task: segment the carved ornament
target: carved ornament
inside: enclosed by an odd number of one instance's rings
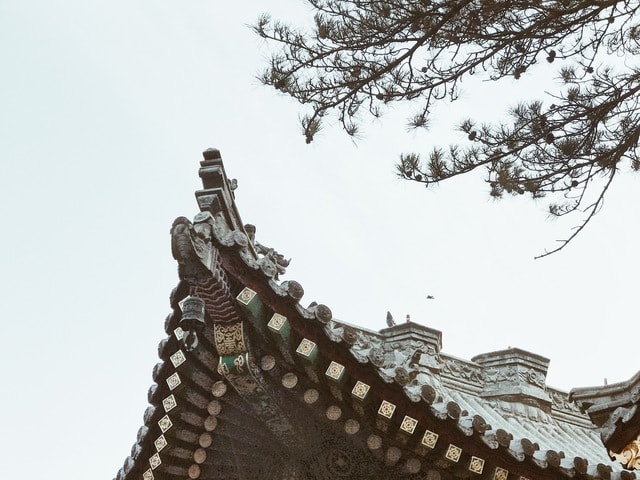
[[[468,382],[479,386],[483,385],[483,374],[481,368],[472,366],[467,363],[455,360],[455,359],[448,358],[444,360],[443,365],[442,372],[454,378]]]
[[[575,402],[569,400],[569,394],[561,392],[550,389],[548,389],[547,392],[550,396],[554,408],[565,411],[572,412],[576,414],[581,414],[580,408],[576,404]]]
[[[485,369],[483,373],[483,378],[485,383],[500,383],[506,381],[515,381],[517,377],[517,369],[512,366],[501,368],[493,368]]]
[[[212,244],[213,226],[213,218],[209,212],[202,212],[195,216],[194,224],[184,217],[178,217],[174,222],[171,228],[171,241],[172,253],[179,265],[179,272],[182,278],[189,277],[199,277],[208,275],[214,270],[217,258],[217,251]]]
[[[281,254],[274,249],[261,244],[255,240],[256,226],[247,223],[244,228],[248,236],[249,241],[252,243],[256,252],[260,256],[258,263],[263,272],[268,276],[278,280],[280,275],[284,275],[291,259],[286,259],[284,255]]]
[[[244,339],[242,322],[239,322],[231,324],[222,324],[218,323],[214,324],[214,336],[216,348],[220,356],[240,354],[246,352],[247,350]]]
[[[626,469],[633,470],[640,470],[640,436],[639,436],[623,448],[621,452],[617,453],[610,450],[610,456],[623,465]]]

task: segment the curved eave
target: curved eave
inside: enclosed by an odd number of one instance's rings
[[[330,309],[323,305],[302,306],[303,287],[295,281],[278,281],[279,267],[269,255],[261,255],[241,223],[234,196],[217,151],[208,150],[200,173],[206,188],[196,194],[202,212],[198,227],[183,218],[173,224],[184,242],[176,244],[174,256],[184,254],[179,250],[198,243],[198,261],[180,264],[181,281],[171,295],[172,312],[165,321],[166,338],[159,345],[160,363],[155,367],[148,408],[137,439],[116,480],[199,478],[208,480],[254,478],[257,470],[266,480],[291,476],[287,449],[295,448],[301,459],[304,452],[295,442],[317,449],[313,431],[329,436],[346,450],[358,452],[385,477],[406,478],[419,474],[503,480],[516,477],[542,479],[572,478],[599,479],[635,478],[634,474],[616,469],[599,450],[594,428],[585,415],[579,413],[566,394],[547,388],[540,375],[546,359],[528,353],[531,378],[511,392],[483,380],[497,357],[489,354],[475,362],[459,360],[439,353],[439,333],[425,328],[416,333],[410,326],[375,333],[333,320]],[[182,340],[179,302],[195,289],[205,294],[210,320],[202,333],[199,347],[186,353]],[[241,334],[240,360],[254,370],[247,378],[258,383],[247,386],[233,381],[214,330],[221,325],[235,324]],[[424,365],[414,371],[387,361],[389,354],[375,351],[390,338],[415,338],[436,352],[424,350]],[[525,356],[526,352],[508,350],[498,356],[511,359]],[[289,329],[286,336],[271,323],[274,317]],[[340,458],[332,468],[344,468],[345,460]],[[314,427],[310,433],[303,429],[307,422]],[[351,478],[372,478],[367,472]]]
[[[583,411],[587,413],[595,425],[597,425],[603,442],[608,449],[614,452],[621,452],[628,445],[640,437],[640,412],[638,406],[640,398],[640,371],[628,380],[612,384],[592,387],[576,388],[571,390],[570,397]]]
[[[339,338],[330,338],[326,333],[326,324],[299,303],[299,287],[295,287],[295,295],[290,295],[287,282],[279,285],[262,275],[261,271],[242,261],[243,256],[229,251],[229,259],[225,261],[225,269],[240,282],[255,291],[270,310],[286,316],[297,336],[297,341],[309,340],[317,346],[320,358],[315,372],[327,383],[326,369],[334,362],[344,367],[344,377],[338,385],[343,398],[353,398],[352,391],[358,381],[370,386],[370,402],[365,414],[367,424],[383,432],[383,436],[389,447],[400,447],[410,455],[421,450],[420,445],[425,434],[436,433],[438,448],[421,452],[433,462],[444,465],[463,477],[474,459],[480,459],[494,475],[509,474],[529,478],[559,478],[579,476],[590,478],[614,478],[620,475],[631,478],[632,474],[613,471],[609,462],[597,454],[598,442],[592,430],[586,427],[589,423],[583,419],[584,428],[564,425],[565,429],[547,430],[552,437],[551,443],[558,446],[556,450],[552,449],[540,450],[537,445],[550,443],[548,438],[535,436],[544,430],[529,426],[528,436],[524,436],[522,425],[512,429],[487,429],[488,419],[492,415],[496,420],[499,414],[473,401],[473,395],[451,395],[449,399],[423,398],[416,402],[409,399],[401,384],[387,383],[382,379],[378,367],[370,363],[361,363],[355,360],[346,342]],[[597,460],[577,456],[567,459],[561,449],[575,441]],[[383,402],[394,405],[395,409],[391,419],[381,419],[379,409]],[[413,434],[403,431],[400,426],[407,417],[417,422]],[[452,458],[459,458],[455,462],[447,459],[447,453]],[[576,438],[576,431],[582,436]]]

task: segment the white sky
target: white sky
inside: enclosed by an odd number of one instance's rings
[[[636,205],[637,177],[622,174],[612,189],[604,210],[572,245],[560,253],[538,261],[532,258],[568,234],[569,225],[547,219],[544,204],[525,199],[490,200],[485,185],[476,178],[461,178],[431,190],[396,179],[392,167],[401,151],[423,151],[453,141],[452,124],[466,115],[500,115],[499,100],[512,91],[529,94],[541,80],[508,81],[486,92],[467,92],[460,110],[440,109],[430,133],[406,133],[403,116],[390,113],[382,123],[370,127],[357,147],[336,128],[327,128],[312,145],[305,144],[297,122],[300,107],[254,80],[267,52],[248,27],[267,8],[277,17],[294,20],[307,10],[299,0],[225,2],[201,1],[49,1],[0,0],[0,213],[4,226],[0,242],[4,320],[0,325],[2,374],[0,457],[5,478],[46,473],[50,480],[113,478],[127,456],[140,426],[169,304],[169,293],[179,280],[170,250],[169,227],[176,216],[193,217],[198,211],[193,192],[201,187],[197,172],[203,149],[220,148],[229,177],[238,178],[237,202],[244,222],[257,225],[257,240],[293,259],[285,278],[299,281],[307,291],[301,303],[327,303],[337,318],[373,329],[384,328],[386,311],[443,331],[443,351],[464,358],[513,345],[551,359],[547,384],[562,389],[626,380],[636,373],[638,237],[640,226]],[[544,80],[554,71],[545,66]]]

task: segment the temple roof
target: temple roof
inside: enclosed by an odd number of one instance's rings
[[[177,478],[206,479],[318,479],[342,477],[351,479],[486,478],[505,480],[509,478],[636,478],[611,459],[601,440],[602,429],[617,406],[633,403],[633,413],[626,412],[623,422],[637,422],[634,398],[618,393],[630,385],[602,390],[575,389],[571,394],[546,385],[548,358],[516,348],[480,354],[466,361],[442,351],[442,332],[408,320],[376,332],[334,318],[329,307],[315,302],[303,307],[304,288],[295,280],[284,280],[288,261],[275,250],[257,242],[255,226],[243,224],[235,202],[235,182],[227,178],[218,149],[205,150],[200,172],[204,188],[195,193],[200,211],[192,221],[180,216],[171,228],[172,254],[178,263],[179,281],[171,296],[171,312],[165,320],[166,338],[161,340],[147,407],[138,436],[116,480]]]
[[[627,381],[596,387],[575,388],[570,391],[570,399],[576,403],[582,411],[587,413],[592,421],[598,428],[602,441],[611,455],[628,468],[633,469],[640,469],[640,413],[638,409],[638,402],[640,398],[640,372]]]

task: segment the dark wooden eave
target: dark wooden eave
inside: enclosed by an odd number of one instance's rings
[[[587,413],[599,430],[603,444],[613,454],[621,453],[626,450],[629,445],[635,444],[640,436],[640,412],[638,406],[640,398],[640,371],[629,380],[612,384],[592,387],[578,388],[571,390],[570,397],[582,410]],[[625,459],[624,463],[627,468],[638,468],[634,463]],[[633,459],[637,460],[637,455],[633,455]]]
[[[233,184],[226,176],[218,150],[205,150],[200,172],[205,187],[195,194],[201,211],[192,222],[181,216],[172,227],[172,251],[179,265],[180,282],[171,295],[171,313],[165,321],[166,338],[159,344],[160,363],[154,368],[148,408],[131,453],[115,479],[120,480],[198,478],[206,480],[347,478],[354,479],[482,478],[491,480],[580,478],[605,480],[636,477],[611,463],[599,442],[596,427],[565,392],[548,387],[545,382],[548,359],[515,348],[479,355],[468,361],[441,352],[441,332],[411,322],[375,332],[335,320],[327,305],[301,305],[304,289],[295,280],[279,281],[286,264],[280,254],[255,242],[254,229],[244,227],[235,205]],[[191,294],[205,299],[207,317],[198,348],[186,352],[182,340],[180,301]]]

